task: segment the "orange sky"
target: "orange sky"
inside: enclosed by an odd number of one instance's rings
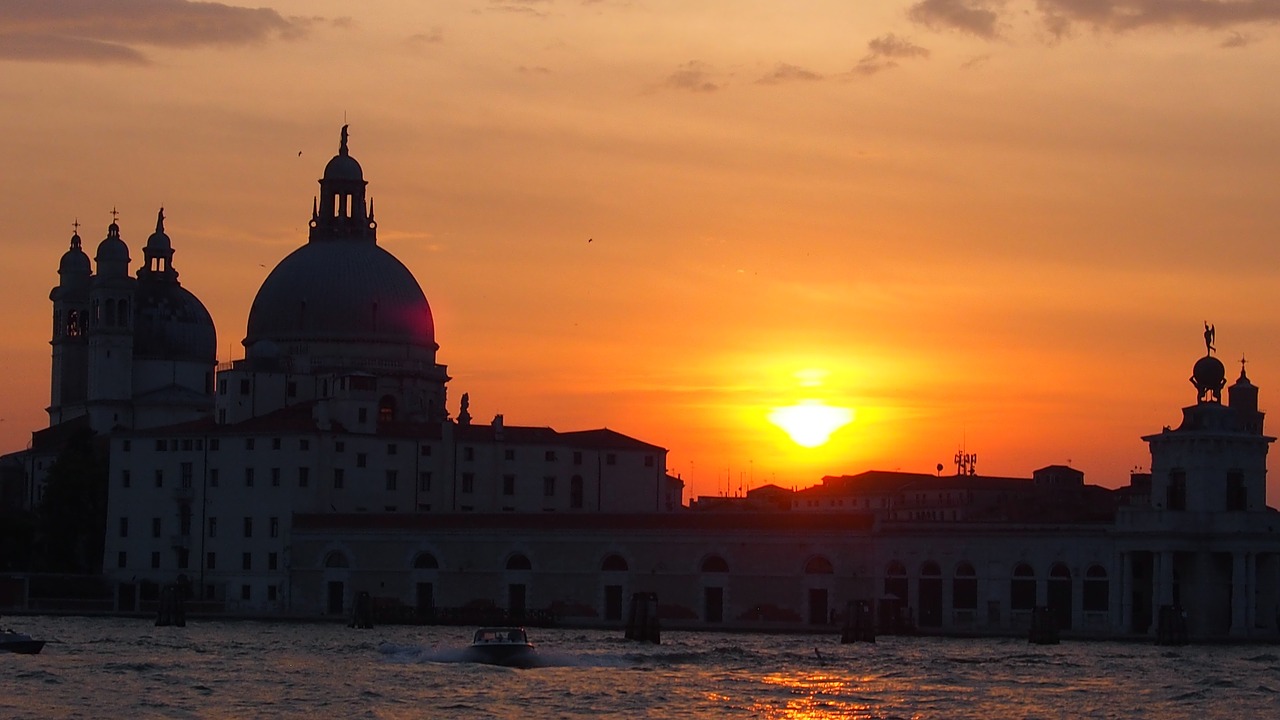
[[[1280,60],[1280,4],[1255,0],[958,0],[818,2],[542,0],[473,2],[263,0],[265,9],[167,0],[36,0],[0,5],[0,137],[4,138],[2,243],[12,271],[0,291],[10,310],[0,345],[0,448],[18,450],[47,419],[50,291],[75,218],[90,251],[103,236],[114,206],[136,259],[163,203],[182,281],[213,313],[223,360],[240,355],[249,303],[270,267],[305,239],[312,197],[345,115],[376,204],[380,242],[413,269],[433,306],[453,410],[467,391],[474,417],[572,430],[604,425],[671,449],[668,468],[687,479],[689,497],[769,482],[806,487],[824,475],[876,468],[931,472],[965,444],[983,473],[1026,476],[1038,466],[1071,461],[1093,483],[1115,486],[1150,458],[1139,436],[1179,422],[1179,407],[1194,401],[1189,368],[1202,353],[1201,322],[1212,321],[1232,379],[1244,354],[1266,410],[1280,387],[1280,209],[1280,95],[1271,90]],[[765,420],[771,408],[809,398],[856,410],[856,419],[818,450],[801,449]]]

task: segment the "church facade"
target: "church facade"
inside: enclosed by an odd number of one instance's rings
[[[51,427],[38,432],[27,457],[37,496],[41,469],[68,428],[88,427],[110,444],[103,572],[114,585],[116,610],[146,610],[164,584],[179,583],[205,611],[257,616],[345,617],[364,592],[380,607],[425,617],[449,608],[489,608],[515,616],[541,609],[568,623],[606,627],[622,623],[626,597],[656,592],[668,627],[796,630],[829,627],[857,600],[925,632],[989,634],[1025,633],[1037,608],[1048,608],[1064,633],[1104,637],[1154,636],[1164,615],[1182,616],[1191,638],[1280,639],[1280,516],[1265,503],[1266,456],[1274,438],[1265,435],[1257,388],[1243,372],[1223,397],[1227,376],[1209,338],[1192,374],[1197,395],[1177,427],[1147,436],[1152,469],[1120,492],[1091,486],[1072,468],[1051,465],[1026,478],[992,478],[962,471],[951,477],[879,472],[835,478],[801,491],[761,488],[745,498],[684,504],[682,481],[667,474],[665,448],[604,428],[572,432],[472,420],[465,394],[452,417],[431,308],[413,273],[377,243],[377,226],[362,167],[350,153],[345,127],[336,153],[323,171],[306,242],[278,263],[262,284],[249,311],[242,359],[216,366],[214,327],[199,300],[179,284],[162,210],[135,277],[116,222],[96,249],[96,274],[77,234],[61,260],[53,301]]]

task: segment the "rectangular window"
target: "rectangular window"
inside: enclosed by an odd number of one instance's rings
[[[268,554],[268,570],[278,570],[278,555],[275,551]]]
[[[398,451],[398,447],[396,443],[389,443],[387,446],[387,455],[389,456],[396,455]]]
[[[217,517],[209,517],[207,521],[207,534],[209,538],[217,538]]]
[[[358,408],[358,419],[357,421],[359,424],[363,424],[367,422],[368,416],[367,408]]]
[[[166,441],[163,439],[157,439],[155,443],[155,448],[157,452],[162,452],[166,451]]]
[[[419,471],[419,491],[431,491],[431,471]]]
[[[432,454],[432,447],[429,445],[421,445],[420,448],[420,455],[424,457],[431,456]]]
[[[299,446],[300,450],[305,451],[309,451],[309,440],[304,438],[299,440]]]
[[[282,445],[282,439],[277,437],[272,439],[272,450],[280,450]]]
[[[515,460],[515,453],[514,449],[504,449],[504,460],[509,461]]]
[[[189,549],[185,548],[178,548],[177,555],[177,569],[184,570],[188,569],[189,563]]]
[[[160,559],[161,555],[159,551],[153,551],[151,554],[151,567],[154,569],[160,569]]]
[[[297,393],[297,385],[295,381],[289,381],[286,386],[286,393],[287,397],[292,398],[296,397]]]
[[[254,450],[255,446],[255,438],[245,438],[245,450]]]
[[[470,493],[474,492],[474,473],[467,472],[462,474],[462,486],[461,491],[464,493]]]
[[[333,477],[333,485],[334,489],[343,489],[344,485],[344,469],[335,467]]]
[[[216,570],[216,553],[211,551],[206,553],[206,569],[211,570]]]
[[[239,383],[239,394],[244,395],[248,395],[250,392],[250,381],[247,379],[241,379]]]
[[[193,483],[193,464],[190,462],[182,462],[180,468],[180,472],[181,488],[191,488]]]
[[[125,452],[131,452],[131,441],[126,439],[122,441],[122,450]]]
[[[583,460],[583,455],[581,451],[574,451],[572,455],[573,465],[581,465]]]
[[[644,459],[644,467],[654,467],[654,457],[651,455],[646,455]]]
[[[125,568],[127,565],[127,553],[124,551],[119,551],[117,557],[117,566],[120,568]]]
[[[124,469],[126,470],[122,470],[121,477],[121,486],[124,488],[129,488],[131,485],[131,475],[130,470]]]
[[[123,538],[128,536],[128,517],[121,517],[119,520],[119,537]]]
[[[280,468],[271,468],[271,485],[274,487],[280,487],[281,473]]]
[[[252,554],[249,552],[243,552],[242,555],[242,570],[252,570]]]
[[[356,458],[356,468],[363,468],[367,467],[367,453],[357,453]]]
[[[269,517],[269,535],[271,538],[275,538],[279,537],[279,517]]]
[[[336,441],[334,445],[335,452],[340,453],[345,451],[345,443],[342,441]]]
[[[219,487],[219,468],[209,468],[209,481],[210,487]]]
[[[227,391],[227,383],[226,379],[218,379],[218,395],[226,395]]]
[[[1237,470],[1232,470],[1227,473],[1226,493],[1226,511],[1242,511],[1247,510],[1247,493],[1242,472]]]
[[[246,601],[251,600],[251,586],[247,584],[241,585],[241,600]]]
[[[474,447],[468,446],[463,448],[463,461],[473,461],[475,458]]]
[[[511,496],[515,494],[515,475],[511,474],[507,474],[503,476],[503,494],[507,496]]]
[[[268,585],[267,588],[267,600],[273,602],[277,600],[277,585]]]
[[[243,520],[243,537],[248,538],[252,537],[253,529],[253,521],[251,517],[245,517]]]
[[[245,487],[254,487],[255,473],[254,468],[245,468]]]
[[[1186,510],[1186,474],[1184,470],[1180,469],[1172,469],[1169,474],[1169,483],[1167,489],[1167,509],[1178,511]]]
[[[546,450],[544,456],[545,460],[550,462],[551,461],[555,461],[557,458],[556,452],[553,450]]]
[[[607,453],[605,459],[606,465],[611,466],[616,465],[616,455],[613,453]]]
[[[152,519],[152,537],[157,538],[161,537],[162,531],[162,522],[161,518],[157,517]]]
[[[398,479],[398,474],[396,470],[387,470],[385,474],[386,484],[386,490],[390,491],[394,491],[397,489]]]
[[[191,451],[193,448],[193,439],[184,439],[182,442],[182,449],[185,451]]]
[[[215,438],[209,440],[209,451],[219,451],[220,447],[220,440]]]
[[[555,494],[556,478],[553,476],[546,476],[544,479],[544,497],[553,497]]]
[[[309,486],[309,467],[298,467],[298,486],[301,488],[305,488]]]
[[[163,470],[158,468],[155,470],[154,479],[155,487],[159,488],[163,487]]]

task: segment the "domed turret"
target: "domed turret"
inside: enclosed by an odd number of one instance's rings
[[[130,260],[128,246],[120,237],[120,228],[114,220],[109,226],[107,236],[98,244],[95,260],[99,274],[106,277],[115,277],[127,275]]]
[[[60,286],[70,288],[87,287],[92,273],[91,262],[89,258],[82,248],[82,242],[80,237],[77,233],[72,236],[69,248],[60,259],[59,266]]]
[[[361,165],[349,154],[348,141],[348,126],[343,125],[338,154],[330,160],[320,181],[320,194],[313,207],[309,238],[312,242],[326,240],[357,240],[376,241],[376,229],[371,206],[366,210],[365,182]]]
[[[216,333],[211,316],[196,296],[181,286],[172,263],[174,252],[171,241],[164,228],[164,211],[162,207],[158,213],[155,232],[150,236],[144,249],[145,265],[137,271],[138,281],[135,308],[135,352],[138,357],[161,358],[168,360],[185,360],[213,364],[216,360]]]
[[[1221,399],[1221,391],[1225,384],[1225,369],[1222,363],[1217,358],[1207,354],[1195,363],[1190,381],[1197,388],[1199,401],[1218,403]]]

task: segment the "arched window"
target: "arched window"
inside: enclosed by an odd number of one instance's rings
[[[893,560],[886,566],[884,585],[884,593],[901,601],[904,605],[909,602],[908,593],[908,583],[905,566],[901,561]]]
[[[917,610],[919,624],[924,627],[938,627],[942,625],[943,603],[943,584],[941,576],[941,569],[938,563],[932,560],[923,562],[920,572],[920,577],[917,587],[917,596],[915,605]]]
[[[396,412],[396,402],[394,397],[390,395],[385,395],[379,400],[378,411],[378,422],[383,423],[390,422],[395,420]]]
[[[506,564],[506,570],[531,570],[531,562],[525,555],[519,553],[511,555]]]
[[[1036,591],[1034,571],[1029,564],[1021,563],[1014,568],[1010,589],[1010,605],[1013,610],[1030,610],[1034,608],[1036,599]]]
[[[337,551],[332,551],[325,556],[324,566],[327,568],[348,568],[349,564],[348,560],[344,553]]]
[[[956,567],[953,582],[953,608],[957,610],[977,610],[977,579],[973,565],[968,562],[961,562]]]
[[[615,554],[611,554],[605,558],[600,569],[605,572],[623,572],[628,571],[629,567],[625,559],[620,556]]]
[[[834,570],[830,561],[824,557],[820,556],[816,556],[809,559],[804,566],[804,570],[805,574],[833,574]]]
[[[705,573],[727,573],[729,569],[727,562],[721,557],[717,555],[713,555],[705,558],[701,565],[701,571]]]
[[[425,552],[421,552],[414,558],[413,567],[416,569],[438,569],[439,565],[437,560],[431,553]]]
[[[1085,575],[1082,594],[1083,610],[1087,612],[1106,612],[1109,608],[1109,583],[1106,569],[1096,563],[1088,568]]]

